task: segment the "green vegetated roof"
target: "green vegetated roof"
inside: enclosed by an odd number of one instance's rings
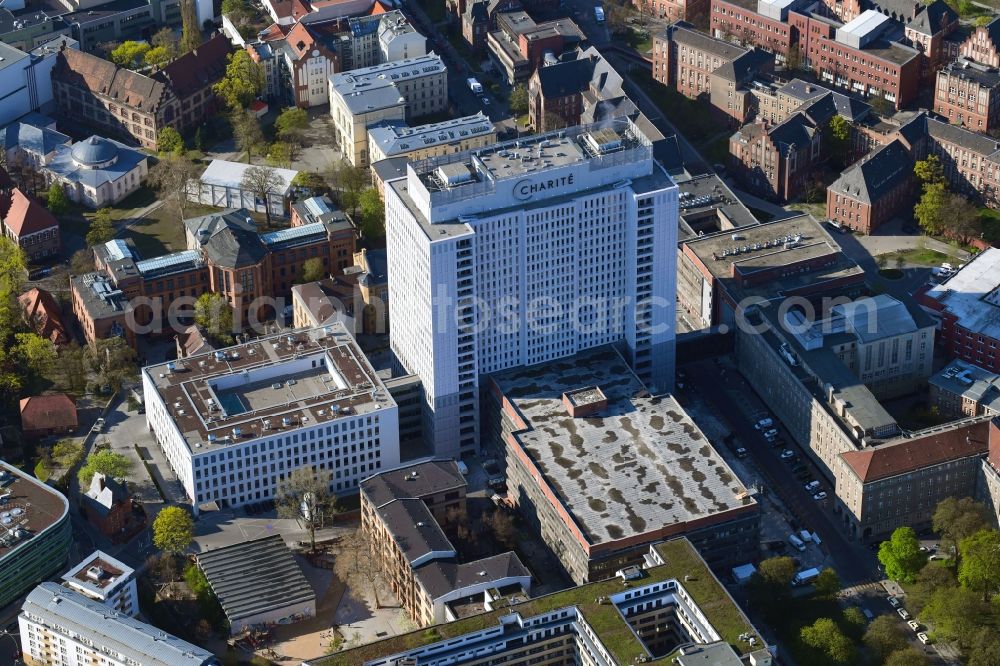
[[[564,607],[575,606],[619,664],[632,664],[638,656],[649,654],[613,603],[598,604],[597,598],[617,594],[623,590],[621,579],[613,578],[560,591],[510,606],[389,638],[321,658],[308,660],[313,666],[358,666],[370,660],[378,659],[498,625],[500,616],[516,611],[523,617],[531,617]],[[748,651],[749,644],[739,639],[740,634],[747,633],[756,638],[757,649],[765,645],[745,615],[715,577],[687,539],[680,537],[655,546],[666,564],[645,570],[646,577],[631,584],[640,587],[665,580],[677,579],[721,637],[741,655]],[[672,653],[649,663],[668,663],[677,653]]]

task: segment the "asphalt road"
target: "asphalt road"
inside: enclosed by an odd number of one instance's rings
[[[753,426],[754,415],[768,411],[765,405],[743,378],[732,367],[705,360],[685,367],[689,381],[729,424],[733,432],[748,450],[766,480],[769,491],[777,494],[785,505],[794,515],[800,529],[809,529],[818,533],[835,563],[837,572],[845,586],[875,581],[879,578],[874,554],[861,544],[849,541],[839,527],[837,519],[832,513],[833,489],[828,479],[817,471],[804,453],[797,451],[801,460],[816,473],[812,477],[821,481],[821,488],[828,493],[828,499],[817,502],[798,480],[794,478],[788,465],[779,458],[780,449],[771,448]],[[794,443],[786,436],[790,448],[796,450]]]

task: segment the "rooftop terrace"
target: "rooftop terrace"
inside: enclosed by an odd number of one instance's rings
[[[270,336],[225,349],[148,367],[143,370],[191,449],[206,449],[224,446],[327,422],[351,415],[368,413],[395,404],[351,336],[341,324],[334,324],[327,327]]]
[[[753,505],[754,500],[695,424],[672,397],[651,397],[618,353],[609,348],[599,348],[568,359],[492,376],[502,393],[514,406],[527,426],[514,435],[592,546],[646,534],[674,525]],[[607,406],[583,418],[571,418],[561,396],[586,387],[598,387],[607,399]]]

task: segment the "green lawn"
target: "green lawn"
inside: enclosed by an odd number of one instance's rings
[[[186,243],[183,223],[173,205],[164,205],[153,211],[147,216],[132,223],[119,237],[132,240],[140,256],[146,258],[158,256],[167,253],[186,249]],[[218,211],[219,209],[199,204],[189,203],[185,206],[185,217],[194,217]]]
[[[929,266],[936,266],[955,257],[949,254],[927,248],[915,248],[908,250],[904,250],[892,253],[886,254],[889,266],[894,266],[897,257],[902,257],[907,264],[913,264]]]
[[[653,42],[653,38],[648,29],[630,26],[625,37],[625,41],[627,45],[633,48],[638,52],[644,54],[652,51]]]

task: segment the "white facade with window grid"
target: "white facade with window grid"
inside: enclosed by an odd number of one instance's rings
[[[281,483],[296,469],[309,466],[329,475],[331,493],[346,494],[355,491],[360,481],[376,472],[399,465],[398,417],[396,404],[341,323],[327,327],[284,334],[166,364],[144,368],[143,376],[147,421],[167,459],[195,506],[209,502],[237,506],[274,498]]]
[[[678,201],[676,185],[653,159],[651,144],[629,120],[621,118],[603,126],[583,127],[411,163],[406,177],[386,183],[386,221],[390,299],[394,304],[393,318],[407,323],[391,330],[391,347],[401,365],[422,378],[426,402],[425,432],[437,455],[455,455],[477,449],[479,376],[515,367],[538,364],[609,343],[617,343],[644,384],[657,393],[671,390],[674,364],[674,314]]]

